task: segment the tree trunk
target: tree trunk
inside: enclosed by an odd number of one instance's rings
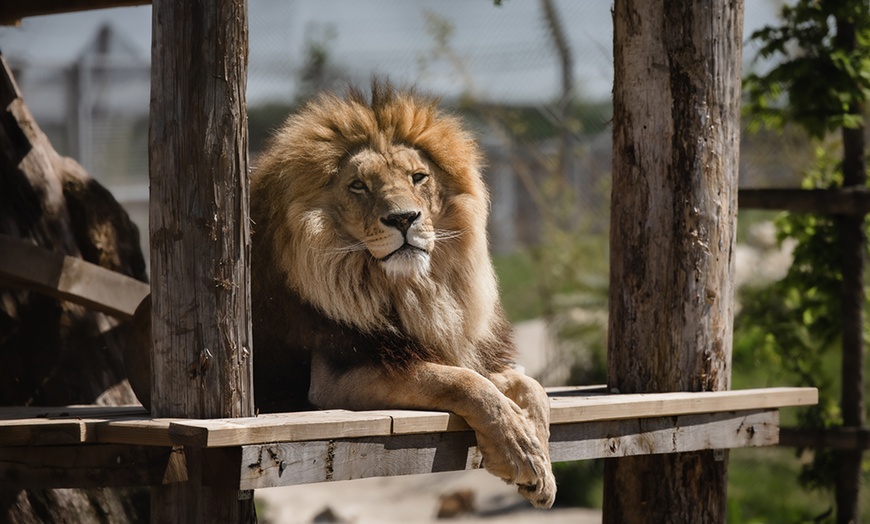
[[[614,10],[614,53],[613,184],[611,206],[611,258],[608,385],[622,393],[723,390],[729,388],[733,313],[733,251],[735,239],[741,72],[742,1],[658,0],[643,2],[616,0]],[[604,522],[725,522],[726,463],[724,452],[705,452],[612,459],[605,464]]]
[[[250,232],[248,214],[249,190],[245,91],[248,47],[246,0],[219,0],[212,2],[179,2],[175,0],[153,1],[152,82],[150,135],[152,304],[152,335],[153,339],[151,407],[153,416],[210,418],[253,416],[249,272]],[[252,499],[241,500],[238,490],[202,487],[198,450],[185,449],[191,481],[157,488],[152,491],[152,518],[157,522],[240,522],[255,520]]]
[[[146,281],[144,260],[140,249],[138,231],[117,201],[73,160],[58,155],[27,109],[6,63],[0,55],[0,105],[3,117],[0,121],[0,233],[24,239],[49,250],[85,260],[141,280]],[[135,403],[135,398],[126,382],[121,352],[129,327],[101,313],[0,283],[0,406]],[[45,490],[0,491],[0,521],[22,523],[58,522],[103,523],[107,514],[116,522],[141,522],[148,514],[147,489],[59,489]]]

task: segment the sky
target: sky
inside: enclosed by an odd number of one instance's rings
[[[250,38],[248,104],[291,100],[296,90],[298,73],[304,60],[306,40],[325,43],[333,67],[354,79],[365,81],[375,72],[384,74],[401,83],[413,83],[447,97],[470,92],[480,99],[521,103],[551,100],[558,94],[560,71],[538,0],[504,0],[499,7],[489,0],[249,0]],[[151,6],[140,6],[25,18],[20,27],[0,27],[0,49],[9,61],[43,69],[69,64],[84,50],[100,26],[109,23],[147,63],[150,56]],[[612,81],[611,2],[602,0],[555,0],[555,4],[562,19],[574,56],[576,84],[583,98],[600,99],[609,97]],[[449,44],[469,73],[463,76],[454,65],[432,56],[437,42],[427,21],[434,19],[447,21],[453,31]],[[749,0],[745,6],[745,33],[774,21],[777,1]]]

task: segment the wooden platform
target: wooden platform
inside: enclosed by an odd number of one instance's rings
[[[473,433],[461,418],[448,413],[409,411],[352,412],[339,410],[277,414],[227,420],[150,419],[143,407],[74,406],[55,408],[0,408],[0,487],[78,487],[155,484],[187,480],[186,459],[192,453],[202,454],[204,483],[243,490],[315,482],[455,470],[481,467]],[[551,455],[554,462],[609,457],[771,445],[778,443],[779,408],[816,404],[818,392],[813,388],[781,388],[703,393],[676,393],[633,395],[605,394],[602,388],[559,388],[551,391]]]

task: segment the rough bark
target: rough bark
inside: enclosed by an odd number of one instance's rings
[[[155,0],[153,6],[151,121],[149,143],[151,186],[152,335],[153,339],[151,405],[154,416],[207,418],[253,416],[249,273],[250,229],[248,215],[248,167],[245,93],[247,62],[247,3],[243,0],[220,0],[213,2],[178,2],[174,0]],[[191,481],[152,490],[152,516],[158,522],[242,522],[254,519],[252,500],[240,501],[237,490],[200,487],[198,450],[185,449]]]
[[[108,191],[88,176],[78,163],[58,155],[31,116],[4,60],[0,80],[0,232],[27,240],[47,249],[82,259],[145,281],[146,275],[136,227]],[[122,404],[136,402],[125,380],[121,351],[128,327],[101,313],[0,283],[0,405]],[[104,523],[107,514],[116,522],[136,522],[148,518],[147,490],[113,489],[0,491],[0,521],[21,523],[54,522]]]
[[[624,393],[721,390],[729,388],[733,306],[732,285],[736,214],[742,14],[742,2],[689,0],[637,2],[616,0],[614,11],[614,57],[613,184],[611,207],[611,260],[608,386]],[[725,522],[726,463],[723,452],[712,451],[608,460],[605,467],[604,522]]]

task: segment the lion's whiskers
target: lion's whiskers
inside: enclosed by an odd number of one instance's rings
[[[434,230],[435,240],[441,241],[444,240],[451,240],[460,237],[466,233],[468,229],[454,230],[439,230]]]
[[[367,249],[365,242],[355,242],[347,245],[333,248],[326,250],[330,253],[336,253],[334,254],[343,253],[349,253],[358,251],[362,251]]]

